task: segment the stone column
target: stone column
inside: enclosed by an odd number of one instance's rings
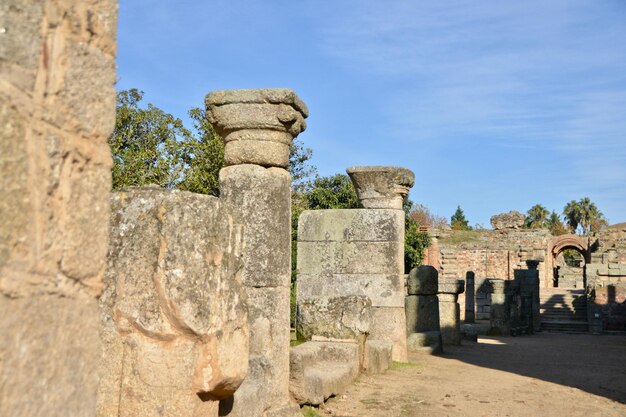
[[[442,349],[441,342],[439,306],[439,301],[437,296],[438,288],[438,271],[433,267],[424,265],[419,267],[412,269],[408,277],[408,295],[405,299],[405,306],[407,325],[408,350],[413,351],[424,351],[428,350],[431,353],[441,352]]]
[[[115,106],[117,1],[58,1],[2,0],[0,6],[0,227],[0,417],[59,417],[95,415],[100,350],[98,299],[102,292],[108,242],[112,159],[107,141],[115,125]]]
[[[510,326],[509,307],[506,301],[506,288],[509,281],[505,281],[500,279],[490,279],[489,283],[491,287],[490,324],[490,334],[497,335],[510,335]]]
[[[297,405],[290,403],[289,389],[290,293],[291,261],[291,178],[288,171],[290,143],[306,127],[304,120],[308,114],[307,108],[292,90],[285,89],[261,89],[257,90],[238,90],[213,92],[206,96],[207,115],[217,132],[223,137],[225,145],[225,166],[220,172],[220,186],[221,198],[236,218],[244,224],[244,265],[242,277],[248,302],[250,337],[249,373],[240,389],[236,392],[230,417],[267,416],[296,416],[299,410]]]
[[[371,166],[347,168],[347,172],[354,184],[360,205],[365,209],[385,211],[390,210],[401,212],[404,198],[414,183],[414,173],[406,168],[397,167]],[[407,344],[405,307],[401,304],[392,307],[372,306],[372,320],[370,330],[370,338],[376,340],[388,340],[393,343],[392,358],[396,361],[407,361]],[[404,274],[404,215],[399,220],[399,238],[388,251],[377,253],[362,253],[372,264],[392,266],[392,275],[396,275],[399,283]]]
[[[444,280],[439,283],[438,293],[439,303],[440,325],[443,343],[445,345],[460,345],[461,341],[460,324],[460,307],[458,301],[458,295],[464,292],[464,281],[458,279],[454,280]]]
[[[475,323],[475,273],[469,270],[466,274],[465,289],[465,323]]]

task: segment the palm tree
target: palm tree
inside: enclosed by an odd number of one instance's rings
[[[549,213],[547,209],[543,206],[539,204],[536,204],[528,210],[527,215],[525,221],[526,227],[534,229],[546,227]]]
[[[582,234],[587,236],[605,226],[607,222],[602,213],[592,201],[587,196],[577,202],[574,200],[570,201],[565,207],[563,211],[566,220],[572,232],[575,233],[579,225],[582,230]]]

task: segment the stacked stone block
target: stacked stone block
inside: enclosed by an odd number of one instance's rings
[[[352,210],[329,210],[307,211],[300,215],[298,234],[298,327],[300,334],[309,337],[316,335],[335,338],[350,338],[392,341],[393,346],[392,355],[394,360],[406,361],[406,321],[404,309],[404,213],[402,209],[402,197],[413,183],[413,174],[408,170],[390,167],[355,167],[348,170],[353,180],[363,208]],[[365,312],[356,314],[355,308]]]
[[[444,345],[460,345],[461,341],[460,322],[460,306],[458,302],[458,295],[464,292],[464,280],[454,279],[443,279],[439,284],[438,288],[439,310],[440,324],[442,339]]]
[[[175,415],[181,416],[218,416],[221,401],[228,400],[240,385],[247,373],[248,339],[247,317],[241,282],[243,231],[217,197],[148,187],[126,189],[112,196],[113,217],[106,280],[107,288],[101,300],[102,305],[104,354],[101,369],[98,415],[102,417]]]
[[[3,0],[0,4],[0,165],[0,390],[0,416],[91,416],[95,415],[98,378],[97,366],[100,353],[98,299],[102,291],[108,238],[109,196],[111,185],[111,158],[107,140],[114,127],[115,106],[117,1],[87,0]]]
[[[296,416],[299,408],[289,400],[290,285],[291,267],[291,177],[287,170],[291,140],[307,127],[304,120],[309,114],[304,103],[289,89],[260,89],[256,90],[238,90],[213,92],[206,96],[207,116],[225,143],[225,166],[220,172],[220,197],[232,215],[243,224],[245,245],[243,251],[245,262],[242,272],[243,289],[248,301],[248,321],[250,332],[249,373],[234,397],[234,405],[228,416]]]
[[[438,290],[438,271],[433,267],[424,265],[410,270],[407,282],[408,294],[405,299],[405,306],[407,325],[407,336],[408,350],[413,351],[433,353],[441,352],[442,346],[440,327],[439,301],[437,296]]]

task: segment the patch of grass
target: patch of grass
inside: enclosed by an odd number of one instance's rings
[[[468,243],[479,242],[481,235],[481,231],[474,230],[470,231],[454,231],[448,236],[439,238],[440,243],[450,245],[459,245],[464,243]]]
[[[416,363],[410,362],[405,362],[393,361],[390,367],[390,369],[397,369],[409,367],[415,367],[420,366]]]
[[[321,416],[316,408],[309,406],[303,406],[301,409],[301,414],[305,417],[319,417]]]
[[[290,347],[294,347],[304,343],[306,342],[306,340],[300,339],[295,339],[290,340]]]

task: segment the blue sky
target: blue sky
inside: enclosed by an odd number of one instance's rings
[[[626,221],[626,0],[436,1],[284,1],[222,0],[206,1],[121,0],[119,16],[118,89],[137,87],[145,92],[145,100],[185,120],[189,108],[202,105],[206,93],[221,89],[291,87],[309,106],[308,128],[299,137],[314,152],[313,162],[321,175],[331,175],[353,165],[396,165],[411,168],[417,175],[411,198],[447,219],[460,204],[470,222],[489,226],[490,215],[512,210],[524,212],[537,202],[560,213],[567,201],[589,196],[612,223]]]

